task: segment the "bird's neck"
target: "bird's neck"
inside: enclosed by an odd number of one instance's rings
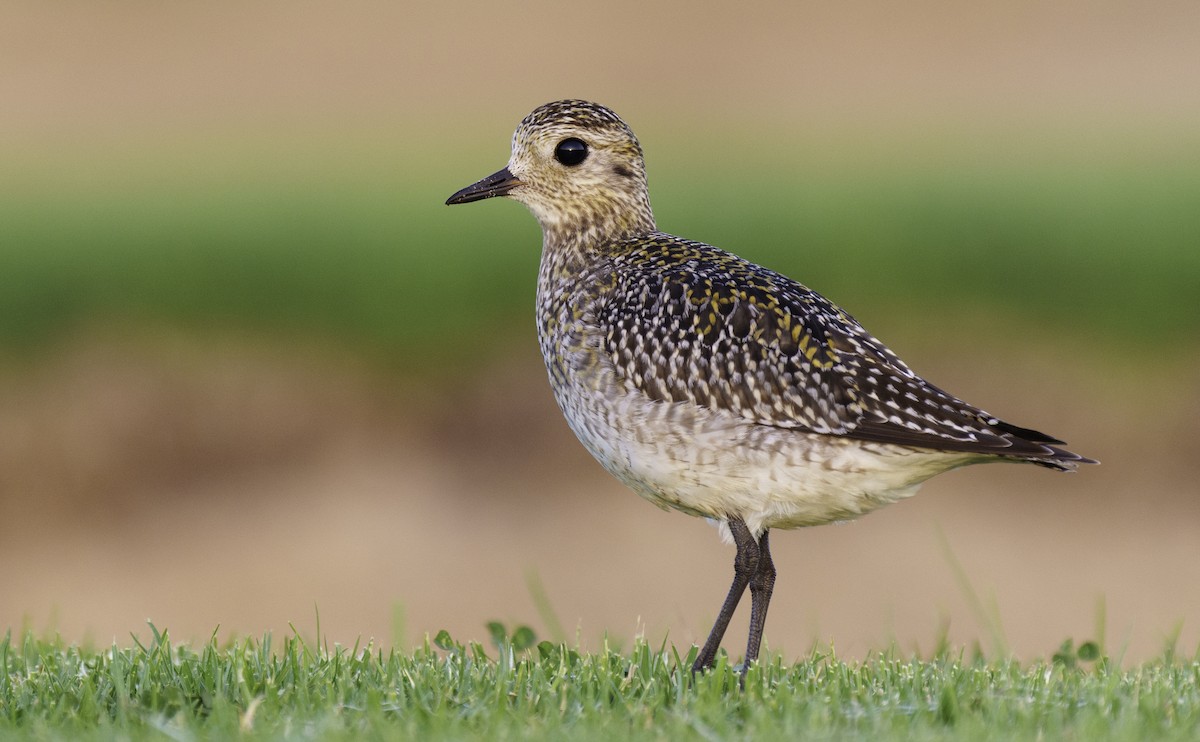
[[[543,232],[543,266],[549,261],[559,271],[576,272],[606,254],[610,246],[656,232],[656,223],[647,199],[637,203],[619,202],[603,203],[591,202],[587,210],[555,214],[550,218],[539,218]]]

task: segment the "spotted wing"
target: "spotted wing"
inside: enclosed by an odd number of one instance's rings
[[[1076,461],[1080,457],[1047,444],[1062,442],[1041,433],[1009,425],[924,381],[850,316],[820,295],[794,281],[707,245],[668,238],[618,260],[618,284],[603,312],[607,351],[624,381],[657,401],[690,403],[727,411],[759,424],[910,446],[1041,459]]]

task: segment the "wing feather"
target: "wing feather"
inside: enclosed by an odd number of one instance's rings
[[[761,425],[917,447],[1024,458],[1063,468],[1083,458],[1049,444],[1062,443],[1043,433],[1010,425],[923,380],[848,314],[804,285],[711,246],[660,234],[631,251],[615,255],[618,283],[600,310],[600,323],[606,328],[605,348],[625,382],[653,399],[666,402],[687,402],[729,412]]]

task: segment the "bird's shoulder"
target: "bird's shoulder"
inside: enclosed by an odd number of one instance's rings
[[[792,279],[713,246],[660,233],[613,245],[607,256],[612,285],[596,308],[604,346],[621,380],[657,402],[685,402],[729,412],[758,424],[914,446],[1021,455],[1024,443],[1007,436],[1008,429],[1030,433],[1052,443],[1049,437],[1008,425],[923,380],[849,314],[817,292]],[[1045,453],[1046,447],[1031,441],[1028,454]]]

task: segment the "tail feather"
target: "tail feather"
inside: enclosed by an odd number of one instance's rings
[[[1070,472],[1076,471],[1079,464],[1099,464],[1100,462],[1058,447],[1049,445],[1045,447],[1051,452],[1051,456],[1033,458],[1019,457],[1039,465],[1059,471]]]
[[[877,421],[866,421],[847,433],[851,438],[923,448],[981,454],[1011,461],[1026,461],[1062,471],[1075,471],[1079,464],[1095,464],[1099,462],[1055,445],[1065,442],[1034,430],[1022,428],[991,418],[986,421],[987,430],[975,433],[969,438],[954,438]]]

